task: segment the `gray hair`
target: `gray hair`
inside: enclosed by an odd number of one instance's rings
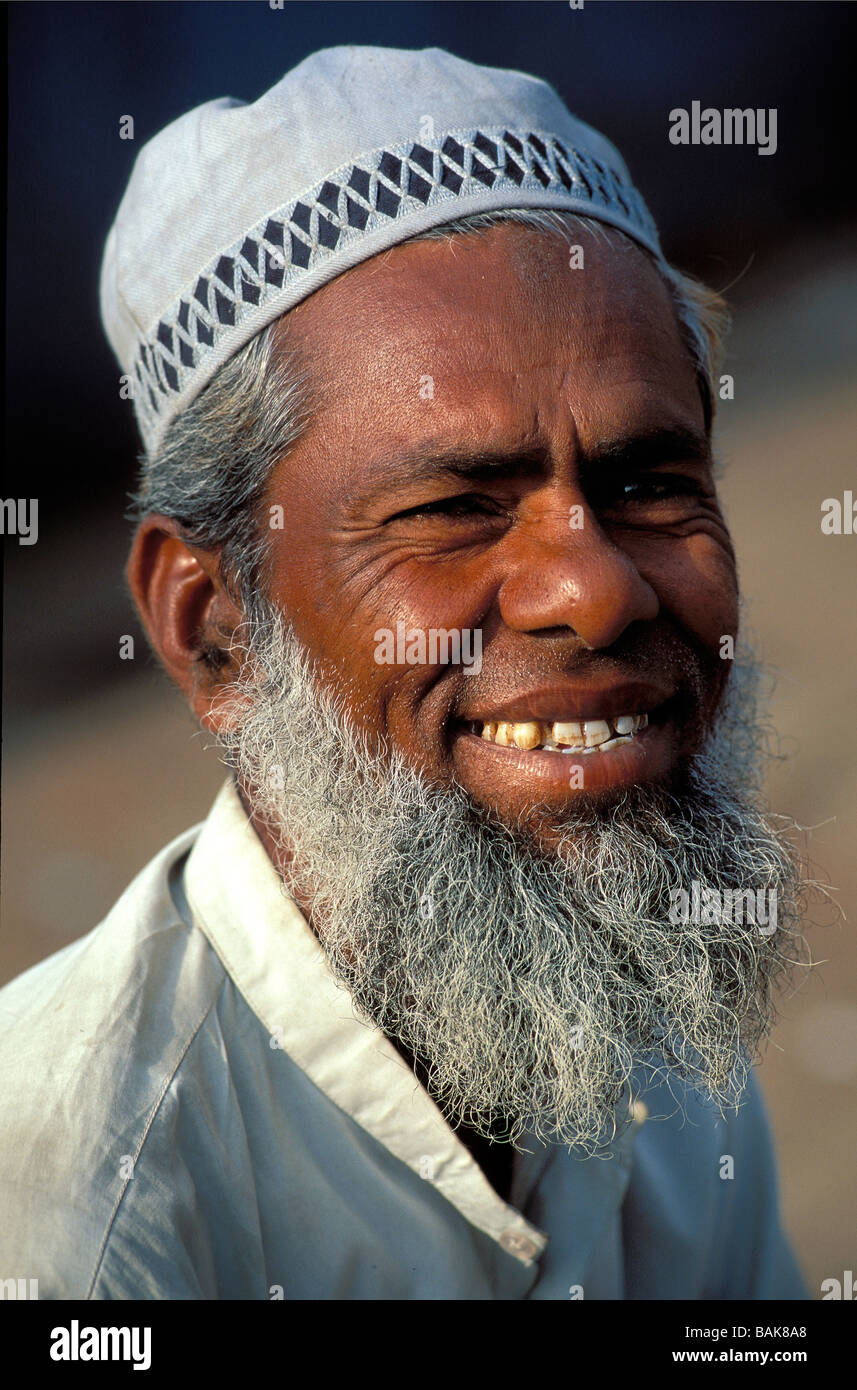
[[[219,550],[223,580],[247,617],[258,617],[257,596],[265,591],[269,532],[258,515],[272,471],[303,434],[312,412],[311,383],[281,331],[289,315],[268,325],[220,369],[197,399],[173,421],[155,455],[140,457],[141,476],[128,518],[136,522],[155,512],[179,522],[190,545]],[[729,321],[728,309],[718,294],[659,259],[651,258],[669,289],[682,338],[696,371],[705,412],[706,426],[710,428],[716,397],[714,382]],[[514,222],[554,235],[567,235],[581,225],[619,251],[634,249],[650,255],[618,230],[592,219],[552,210],[503,209],[468,216],[419,233],[409,241],[446,239],[456,235],[472,235],[502,222]]]

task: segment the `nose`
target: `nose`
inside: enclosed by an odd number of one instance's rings
[[[585,646],[596,651],[612,646],[633,622],[654,620],[660,609],[656,592],[639,572],[631,558],[605,534],[592,511],[579,499],[577,508],[554,504],[535,510],[506,537],[507,553],[506,573],[499,591],[499,606],[504,623],[513,630],[528,632],[563,627],[572,629]],[[579,523],[572,528],[570,517]]]

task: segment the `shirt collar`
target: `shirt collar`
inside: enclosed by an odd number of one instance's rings
[[[501,1199],[420,1083],[381,1030],[356,1018],[350,994],[336,982],[319,943],[296,903],[287,893],[247,815],[231,776],[221,789],[191,853],[184,874],[185,891],[194,916],[252,1011],[270,1033],[272,1049],[282,1048],[328,1098],[423,1179],[429,1182],[472,1224],[526,1266],[535,1264],[549,1238]],[[534,1155],[528,1189],[549,1155]]]

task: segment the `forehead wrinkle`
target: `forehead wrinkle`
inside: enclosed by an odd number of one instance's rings
[[[301,327],[314,342],[314,349],[330,359],[332,367],[343,362],[337,347],[342,337],[330,331],[331,319],[341,324],[345,316],[354,327],[354,336],[362,339],[375,360],[392,359],[398,366],[405,354],[420,360],[443,353],[450,343],[449,321],[463,316],[468,323],[484,317],[495,293],[496,257],[503,246],[487,236],[451,238],[449,242],[402,244],[351,270],[318,291],[305,302]],[[522,258],[500,257],[513,267],[512,278],[525,293],[520,318],[542,332],[548,326],[550,311],[536,291],[539,283],[562,275],[558,265],[553,268],[544,253],[545,238],[539,234],[542,254],[535,260],[541,274],[526,274]],[[486,272],[477,279],[467,275],[450,277],[439,259],[460,240],[471,258],[485,260]],[[478,370],[488,345],[482,332],[466,344],[456,337],[457,346],[466,348],[467,370]],[[524,231],[510,226],[492,232]]]
[[[305,302],[295,336],[310,356],[320,393],[316,443],[331,430],[336,449],[348,453],[363,475],[385,476],[388,483],[443,476],[443,465],[425,457],[433,444],[409,448],[409,439],[419,432],[424,405],[416,399],[414,380],[426,373],[436,378],[435,391],[453,431],[462,439],[484,440],[489,416],[508,436],[518,434],[519,447],[486,450],[487,454],[506,456],[548,441],[539,431],[542,400],[527,397],[534,378],[555,377],[559,397],[574,386],[576,371],[587,371],[594,353],[604,363],[622,355],[613,341],[610,307],[617,293],[623,318],[630,319],[659,359],[659,347],[678,335],[671,312],[666,323],[654,322],[645,309],[646,291],[654,281],[666,299],[664,287],[645,257],[633,261],[619,280],[607,272],[587,281],[596,303],[568,294],[568,320],[535,289],[557,279],[560,264],[554,250],[517,228],[502,248],[496,239],[483,247],[489,279],[446,281],[436,255],[449,248],[442,242],[399,247],[345,274]],[[511,268],[516,288],[511,317],[509,299],[492,319],[498,260]],[[394,458],[386,469],[383,460],[366,462],[367,444],[376,432],[392,436]],[[490,322],[479,331],[456,333],[456,324],[463,314],[465,329],[474,322],[474,297],[481,302]],[[353,326],[344,343],[332,329],[345,315]],[[473,269],[483,249],[475,237],[467,259]],[[585,433],[588,401],[579,400],[575,410],[584,412],[576,425]],[[472,425],[476,403],[487,412],[481,427]],[[403,300],[418,312],[401,316]],[[452,451],[468,448],[453,438]],[[364,443],[368,421],[373,427]]]

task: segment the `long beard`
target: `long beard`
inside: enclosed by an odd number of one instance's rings
[[[334,974],[362,1013],[419,1060],[430,1092],[450,1121],[518,1142],[526,1135],[592,1150],[615,1130],[616,1113],[633,1068],[641,1063],[694,1087],[723,1109],[738,1102],[751,1063],[774,1020],[774,985],[801,953],[799,922],[803,890],[799,862],[784,833],[774,828],[753,804],[759,761],[751,668],[732,671],[729,695],[708,744],[670,787],[639,787],[599,803],[578,799],[561,822],[558,846],[547,853],[524,828],[509,829],[477,806],[462,787],[433,787],[393,750],[372,751],[314,679],[309,661],[279,614],[269,609],[249,637],[256,671],[226,691],[223,708],[232,712],[220,744],[278,847],[283,885],[306,905]],[[669,919],[675,891],[697,883],[700,892],[749,889],[776,894],[777,930],[764,932],[752,920],[675,923]]]

